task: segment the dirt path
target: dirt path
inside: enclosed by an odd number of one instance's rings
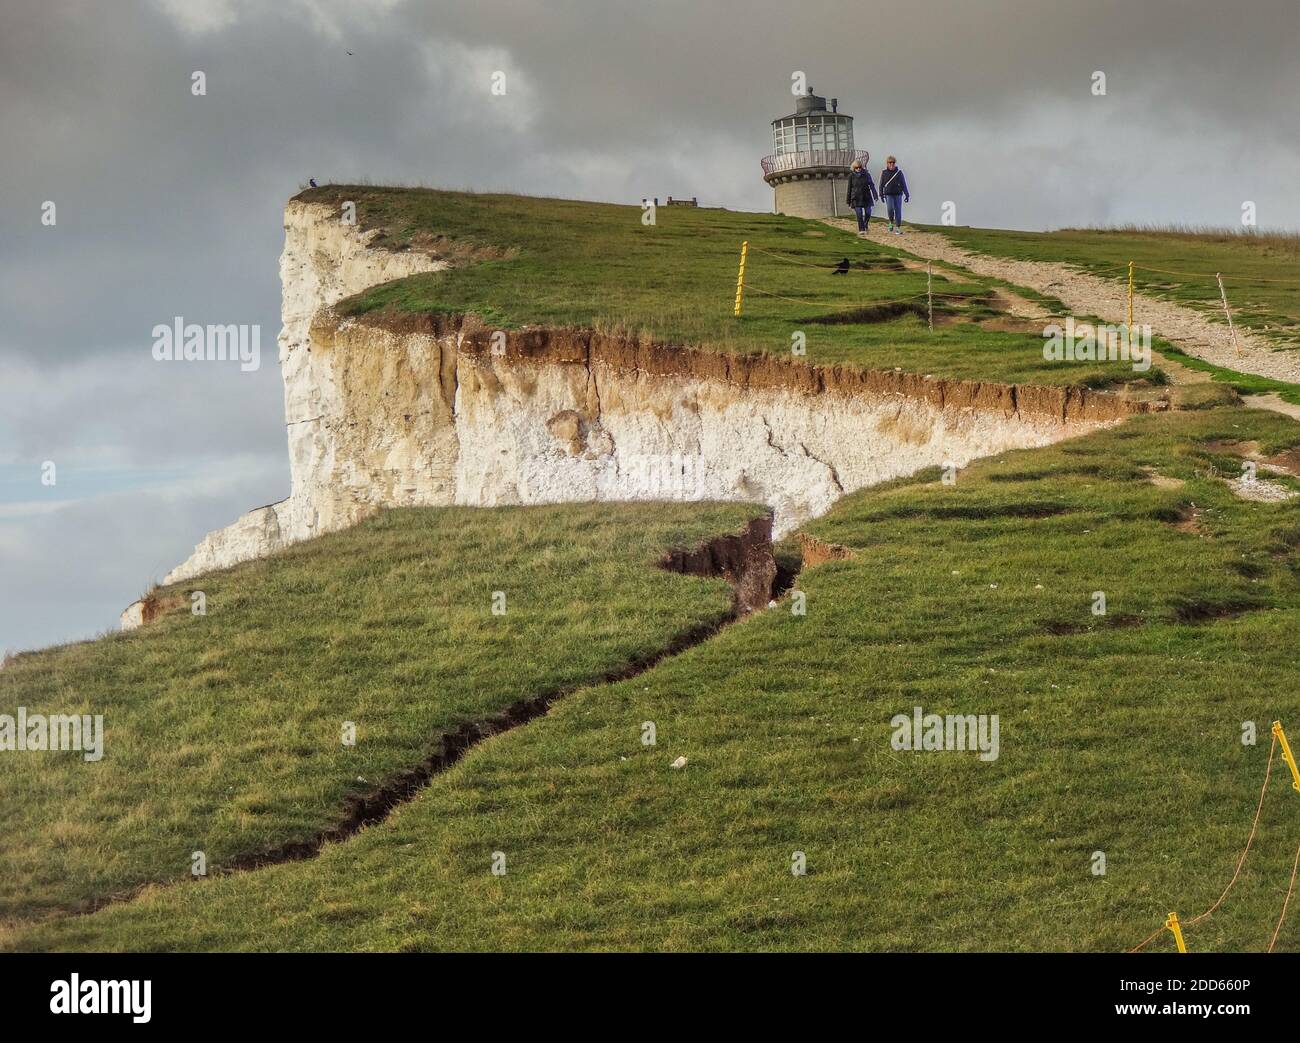
[[[970,252],[958,246],[942,234],[905,228],[903,236],[891,235],[884,221],[871,221],[869,240],[903,249],[916,256],[967,268],[978,275],[998,278],[1056,298],[1078,315],[1095,315],[1109,323],[1121,323],[1127,320],[1127,288],[1118,281],[1091,275],[1063,263],[1017,260]],[[1135,294],[1135,320],[1152,326],[1152,330],[1187,353],[1228,369],[1300,384],[1300,352],[1277,350],[1261,335],[1237,328],[1240,355],[1234,351],[1226,324],[1215,322],[1193,308],[1141,294]],[[853,221],[828,218],[827,223],[852,232],[857,228]]]

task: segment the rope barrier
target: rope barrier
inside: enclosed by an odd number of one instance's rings
[[[836,264],[825,265],[802,261],[755,246],[750,247],[755,251],[789,263],[825,271],[831,270],[835,268]]]
[[[865,307],[873,307],[907,303],[923,297],[927,298],[927,322],[933,331],[933,301],[935,297],[948,300],[973,302],[981,300],[980,295],[991,292],[987,287],[968,293],[933,293],[933,261],[927,267],[927,292],[885,301],[875,301],[849,308],[842,307],[839,303],[821,302],[793,297],[750,285],[751,291],[767,297],[805,306],[830,309],[847,314]],[[1084,274],[1106,277],[1114,273],[1126,273],[1129,284],[1129,326],[1133,323],[1133,274],[1135,270],[1184,278],[1210,280],[1210,275],[1158,268],[1130,263],[1098,267],[1079,266]],[[825,265],[806,261],[750,244],[743,244],[740,276],[738,281],[735,314],[740,315],[740,296],[744,278],[743,252],[748,249],[783,262],[823,272],[832,272],[872,274],[871,270],[849,268],[842,270],[838,264]],[[1235,351],[1238,355],[1242,354],[1224,289],[1222,276],[1215,275]],[[1235,280],[1240,283],[1259,282],[1300,286],[1284,280],[1252,279],[1240,277]],[[1195,919],[1187,922],[1187,927],[1199,922]]]
[[[746,285],[749,291],[778,299],[810,306],[819,307],[839,307],[839,303],[817,302],[794,298],[775,293],[756,286],[751,283]]]
[[[896,298],[880,301],[871,301],[845,308],[841,306],[842,302],[819,302],[785,296],[747,283],[746,290],[794,303],[817,307],[837,308],[845,312],[857,311],[866,308],[906,302],[928,296],[925,292],[902,298]],[[934,296],[963,296],[955,295],[935,294]]]
[[[1232,877],[1218,900],[1205,912],[1186,922],[1186,926],[1192,926],[1209,917],[1224,901],[1237,880],[1255,837],[1267,787],[1271,776],[1272,765],[1277,746],[1277,736],[1273,734],[1265,777],[1254,818],[1246,846],[1238,862]]]
[[[1247,276],[1233,276],[1227,277],[1229,281],[1253,283],[1260,283],[1282,285],[1293,288],[1300,287],[1300,282],[1288,280],[1276,279],[1269,279],[1261,277]]]
[[[1300,865],[1300,847],[1298,847],[1287,892],[1279,919],[1274,931],[1268,947],[1267,952],[1272,953],[1285,916],[1293,892],[1297,870]]]
[[[1219,897],[1206,911],[1179,925],[1176,914],[1171,913],[1168,920],[1135,946],[1124,951],[1129,954],[1141,951],[1166,930],[1174,930],[1173,926],[1192,927],[1210,917],[1223,903],[1238,880],[1257,833],[1263,805],[1280,739],[1284,745],[1284,756],[1290,761],[1284,733],[1279,723],[1275,721],[1265,775],[1256,809],[1246,844],[1237,862],[1231,878]],[[1300,868],[1300,847],[1298,847],[1291,874],[1290,881],[1280,916],[1274,929],[1267,951],[1272,952],[1283,923],[1294,888],[1297,872]],[[1180,944],[1180,951],[1184,951]]]
[[[1165,931],[1166,927],[1163,924],[1145,939],[1136,946],[1125,951],[1130,954],[1140,951],[1153,940]]]
[[[1157,268],[1135,263],[1133,266],[1136,270],[1208,281],[1216,277],[1209,273],[1197,273]],[[1224,276],[1226,281],[1242,283],[1261,283],[1281,285],[1300,288],[1300,281],[1248,276],[1243,275],[1239,276]],[[1101,267],[1083,267],[1084,274],[1099,275],[1126,271],[1128,265],[1123,264]]]
[[[1300,286],[1300,282],[1294,280],[1278,279],[1269,279],[1261,277],[1243,276],[1230,276],[1225,278],[1229,281],[1276,284],[1295,287]],[[1139,270],[1192,278],[1209,280],[1217,277],[1206,273],[1194,273],[1162,269],[1135,264],[1135,268]]]
[[[1162,269],[1141,265],[1134,264],[1134,268],[1141,271],[1145,271],[1191,278],[1202,278],[1209,279],[1214,277],[1201,273],[1193,273]]]

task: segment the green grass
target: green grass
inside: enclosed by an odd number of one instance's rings
[[[1140,291],[1194,307],[1221,322],[1222,305],[1215,273],[1221,273],[1235,322],[1266,335],[1283,349],[1300,346],[1300,273],[1300,237],[1292,235],[1246,234],[1169,231],[1139,228],[1105,229],[1066,229],[1047,233],[950,227],[936,228],[962,247],[982,253],[1025,260],[1066,262],[1093,273],[1127,283],[1127,263],[1135,262],[1134,286]]]
[[[1274,414],[1237,408],[1142,416],[1104,433],[972,464],[950,487],[926,475],[848,497],[809,530],[857,550],[855,558],[804,571],[805,617],[784,602],[630,681],[579,690],[542,719],[484,743],[390,818],[311,861],[156,890],[131,903],[10,933],[10,948],[167,949],[616,949],[1117,950],[1137,943],[1175,908],[1186,920],[1210,906],[1228,880],[1251,823],[1275,717],[1299,733],[1300,501],[1266,505],[1238,500],[1220,479],[1240,474],[1239,443],[1256,441],[1265,455],[1300,443],[1300,425]],[[1279,759],[1249,862],[1223,909],[1187,933],[1192,950],[1262,950],[1278,917],[1300,831],[1300,802]],[[919,704],[929,712],[1000,715],[1001,756],[989,764],[964,753],[907,753],[890,749],[890,718]],[[421,649],[412,663],[445,677],[444,650]],[[1300,948],[1300,914],[1292,913],[1278,948]],[[547,582],[559,626],[574,600]],[[1257,722],[1259,745],[1242,746],[1242,721]],[[658,746],[641,745],[643,721],[657,723]],[[808,876],[790,874],[792,852],[806,853]],[[1096,590],[1107,593],[1107,616],[1090,613]],[[1093,852],[1105,851],[1107,875],[1092,875]],[[1175,527],[1196,505],[1198,533]],[[504,877],[489,872],[495,851],[508,858]],[[1180,488],[1154,485],[1151,473],[1182,481]],[[583,649],[556,636],[567,655]]]
[[[1276,394],[1284,401],[1300,406],[1300,385],[1251,374],[1243,373],[1213,364],[1197,357],[1189,355],[1164,342],[1156,347],[1166,357],[1172,358],[1189,368],[1211,373],[1215,381],[1224,384],[1241,395],[1255,395]]]
[[[191,852],[203,850],[213,871],[234,857],[309,838],[340,820],[348,797],[366,794],[434,750],[438,736],[528,697],[561,691],[602,678],[728,616],[731,596],[725,582],[678,576],[653,567],[663,551],[738,529],[758,508],[735,505],[602,505],[483,510],[451,508],[389,511],[347,531],[159,593],[173,610],[140,631],[18,656],[0,672],[0,712],[103,713],[107,734],[103,760],[87,764],[78,753],[0,752],[0,920],[35,917],[96,902],[150,881],[170,881],[189,874]],[[188,590],[206,592],[207,616],[190,614]],[[356,722],[359,740],[352,748],[341,743],[343,721]],[[492,615],[492,594],[506,592],[506,615]]]
[[[331,185],[305,192],[298,198],[334,206],[353,200],[361,227],[381,230],[377,242],[396,248],[426,248],[455,260],[457,267],[380,285],[339,304],[341,313],[354,316],[381,311],[475,314],[491,327],[512,328],[529,325],[604,327],[645,331],[663,340],[736,353],[761,352],[790,356],[793,333],[806,335],[807,362],[914,371],[955,378],[1104,387],[1143,378],[1124,363],[1080,363],[1065,367],[1042,359],[1042,331],[1004,332],[982,328],[978,323],[997,314],[987,298],[997,281],[957,275],[952,283],[936,277],[935,292],[956,296],[936,298],[936,330],[929,332],[925,316],[926,273],[903,269],[896,249],[873,244],[819,222],[768,215],[681,207],[659,209],[655,226],[642,225],[640,207],[514,196]],[[744,314],[738,319],[732,314],[741,241],[749,241]],[[832,276],[829,269],[846,256],[856,265],[846,276]]]

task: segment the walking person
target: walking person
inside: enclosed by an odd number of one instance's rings
[[[859,237],[866,237],[873,205],[879,198],[875,185],[869,173],[858,160],[853,160],[847,186],[847,205],[853,209],[857,217]]]
[[[879,194],[886,204],[890,231],[897,235],[902,235],[902,201],[910,202],[910,195],[904,174],[897,166],[895,156],[887,156],[885,169],[881,172]]]

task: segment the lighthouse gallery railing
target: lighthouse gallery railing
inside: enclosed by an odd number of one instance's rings
[[[764,176],[805,168],[839,167],[847,169],[856,160],[866,164],[869,159],[869,152],[862,150],[835,149],[802,151],[768,156],[760,160]]]

